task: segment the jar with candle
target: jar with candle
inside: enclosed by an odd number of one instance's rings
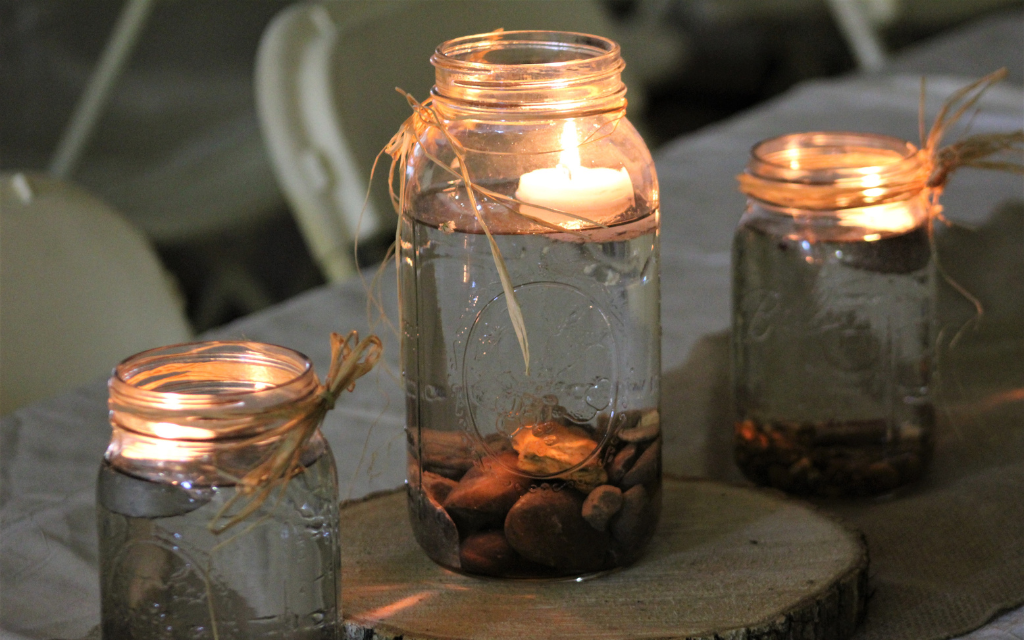
[[[409,459],[408,490],[412,527],[421,546],[439,564],[462,573],[515,578],[552,578],[590,575],[634,562],[648,545],[661,509],[661,441],[659,413],[660,347],[657,179],[648,149],[627,118],[619,45],[602,37],[560,32],[497,32],[455,39],[439,46],[432,58],[437,77],[428,110],[416,125],[414,143],[403,167],[405,182],[400,225],[399,276]],[[523,335],[517,335],[513,305],[521,312]]]
[[[787,135],[755,145],[746,172],[738,178],[749,202],[735,234],[733,253],[733,372],[736,409],[735,456],[740,469],[751,481],[797,494],[833,497],[880,495],[918,478],[928,465],[932,450],[935,414],[930,391],[934,342],[933,273],[928,227],[931,202],[926,184],[928,163],[912,143],[873,134],[818,132]]]
[[[295,439],[309,403],[315,403],[321,388],[308,358],[285,348],[250,342],[209,342],[163,347],[135,355],[117,366],[109,383],[112,437],[99,473],[97,493],[103,637],[122,639],[216,638],[220,640],[291,637],[337,638],[339,631],[340,553],[338,530],[338,493],[335,464],[315,414],[305,441]],[[247,493],[239,488],[247,474],[273,460],[295,461],[280,479]]]

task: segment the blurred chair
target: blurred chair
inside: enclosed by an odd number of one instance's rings
[[[34,43],[32,53],[44,59],[59,59],[66,69],[60,79],[83,84],[73,112],[66,123],[48,167],[49,174],[84,185],[121,212],[164,253],[187,253],[194,257],[194,268],[187,273],[198,280],[192,291],[191,311],[198,327],[207,328],[223,322],[232,310],[248,314],[274,302],[270,288],[238,251],[220,251],[218,244],[243,244],[251,230],[268,225],[285,212],[285,204],[266,157],[252,101],[250,69],[258,35],[276,7],[285,4],[282,0],[251,8],[250,3],[159,2],[155,0],[125,0],[98,59],[74,56],[75,46]],[[21,168],[35,166],[32,144],[7,150],[7,167]],[[65,22],[49,17],[59,30],[40,34],[59,41]],[[66,97],[64,92],[44,98],[58,103]],[[103,26],[102,22],[89,22],[84,31]],[[80,8],[67,11],[74,17]]]
[[[257,111],[275,172],[313,255],[327,279],[337,281],[355,272],[352,243],[388,234],[394,225],[386,183],[390,158],[384,157],[378,165],[366,210],[360,217],[374,158],[412,111],[394,88],[399,87],[421,101],[427,98],[435,75],[428,60],[439,43],[455,37],[494,30],[545,29],[593,33],[617,39],[616,27],[599,2],[588,0],[533,0],[468,2],[464,0],[407,0],[379,3],[354,19],[345,1],[295,5],[278,14],[264,33],[258,52],[255,76]],[[651,36],[648,43],[659,43],[659,70],[672,69],[683,48]],[[642,100],[641,83],[630,66],[630,51],[625,51],[628,70],[624,73],[634,114]],[[644,51],[633,51],[636,59],[644,58]]]
[[[192,334],[173,284],[147,240],[112,208],[74,184],[39,174],[0,174],[0,394],[0,413],[7,413],[16,408],[110,373],[112,367],[128,355],[149,348],[188,340]]]
[[[827,0],[827,5],[851,52],[861,71],[878,71],[885,65],[887,58],[884,44],[878,30],[878,23],[891,20],[895,16],[898,4],[897,0]]]

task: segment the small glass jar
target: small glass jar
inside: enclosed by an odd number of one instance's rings
[[[894,138],[870,134],[818,132],[787,135],[756,144],[740,187],[750,198],[735,235],[733,251],[733,370],[736,410],[735,453],[738,466],[751,481],[797,494],[836,497],[882,494],[921,476],[932,453],[935,417],[930,388],[934,345],[933,272],[928,229],[930,196],[926,188],[927,164],[914,145]]]
[[[138,354],[117,365],[109,384],[112,437],[100,469],[97,490],[103,637],[123,639],[216,638],[220,640],[291,637],[337,638],[339,626],[340,565],[337,480],[334,459],[318,427],[297,454],[301,469],[284,486],[278,485],[258,508],[218,535],[210,530],[253,503],[240,498],[221,511],[236,495],[237,480],[278,450],[287,418],[282,415],[320,390],[309,359],[289,349],[252,342],[207,342],[163,347]]]
[[[430,106],[445,127],[420,127],[405,170],[407,195],[400,225],[400,289],[409,458],[408,487],[412,525],[420,545],[438,564],[463,573],[504,577],[564,577],[591,574],[633,562],[648,544],[660,512],[661,486],[658,188],[653,162],[640,136],[624,116],[626,90],[619,77],[624,66],[617,43],[600,37],[560,32],[498,32],[456,39],[440,45],[432,59],[437,75]],[[476,214],[487,224],[501,253],[525,323],[531,361],[527,372],[491,247]],[[469,172],[478,208],[474,213],[460,172]]]

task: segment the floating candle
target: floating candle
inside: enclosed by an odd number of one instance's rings
[[[522,204],[520,208],[521,213],[559,226],[566,229],[581,229],[587,222],[533,205],[539,205],[578,216],[593,222],[608,223],[634,205],[633,185],[625,168],[618,169],[582,167],[576,126],[574,120],[567,120],[561,136],[562,149],[557,167],[537,169],[521,176],[515,196]]]
[[[866,230],[862,240],[870,242],[880,239],[883,233],[889,235],[910,231],[922,223],[922,218],[927,209],[926,203],[920,197],[907,200],[836,211],[835,215],[839,226],[859,228]]]

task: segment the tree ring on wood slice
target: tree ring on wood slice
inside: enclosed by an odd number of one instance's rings
[[[748,640],[799,638],[849,638],[864,614],[867,595],[868,552],[862,535],[806,504],[776,492],[706,481],[665,477],[662,520],[646,553],[634,565],[588,581],[480,579],[451,572],[431,562],[418,546],[406,517],[406,495],[401,489],[342,504],[342,584],[345,637],[363,640],[518,639],[529,638],[564,639],[591,638],[595,640],[741,638]]]

